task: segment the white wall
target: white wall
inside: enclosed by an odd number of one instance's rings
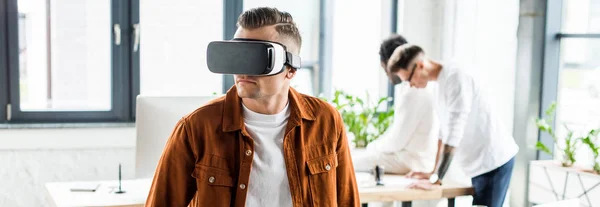
[[[0,130],[0,193],[0,206],[22,207],[47,206],[47,198],[44,188],[44,183],[51,182],[84,180],[109,180],[117,178],[117,167],[120,162],[123,166],[123,178],[132,178],[134,174],[135,136],[135,130],[131,128],[69,129],[16,129]]]

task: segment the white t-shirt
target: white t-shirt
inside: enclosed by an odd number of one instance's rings
[[[450,62],[449,64],[444,64],[437,81],[438,83],[437,100],[441,126],[441,137],[445,139],[445,143],[456,148],[455,158],[460,162],[464,171],[468,176],[473,177],[480,175],[493,170],[503,165],[516,155],[519,149],[514,140],[511,134],[501,122],[498,111],[493,109],[487,93],[474,78],[462,70],[458,64]]]
[[[414,171],[431,171],[434,167],[437,148],[437,143],[439,136],[439,122],[433,101],[433,96],[429,90],[431,87],[424,89],[411,88],[408,84],[402,84],[397,87],[399,92],[395,100],[395,106],[393,122],[384,134],[367,146],[367,150],[372,152],[395,153],[401,156],[408,168]]]
[[[250,207],[275,206],[287,207],[292,205],[292,201],[283,153],[283,141],[285,130],[290,113],[289,104],[279,113],[271,115],[260,114],[252,111],[243,105],[243,116],[246,129],[254,141],[254,149],[252,166],[248,186],[248,192],[245,206]]]

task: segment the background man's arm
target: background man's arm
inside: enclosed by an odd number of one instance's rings
[[[441,154],[441,159],[439,163],[436,168],[438,170],[434,171],[439,177],[438,183],[442,182],[440,181],[445,175],[446,174],[454,155],[455,147],[450,146],[445,144],[442,151],[439,155]]]

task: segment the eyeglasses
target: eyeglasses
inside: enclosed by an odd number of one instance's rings
[[[385,68],[384,69],[386,73],[393,85],[399,84],[403,82],[404,82],[404,80],[400,80],[402,79],[396,75],[391,73]],[[417,66],[416,62],[407,80],[406,81],[410,82],[413,76]]]

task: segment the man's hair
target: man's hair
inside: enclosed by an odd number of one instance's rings
[[[291,15],[287,12],[281,11],[275,8],[263,7],[258,7],[246,11],[241,14],[238,19],[237,26],[247,29],[254,29],[266,26],[276,25],[275,30],[281,35],[290,38],[293,42],[297,44],[299,50],[301,46],[302,39],[296,24],[293,19]]]
[[[396,48],[407,43],[407,41],[403,36],[396,34],[395,34],[383,41],[380,47],[379,56],[380,54],[380,61],[386,64],[392,55],[392,54]]]
[[[399,71],[401,69],[408,70],[409,65],[413,59],[417,57],[419,54],[424,53],[424,52],[421,47],[420,47],[416,45],[404,45],[400,47],[397,47],[394,51],[387,64],[388,69],[389,68],[390,73],[395,73]]]

